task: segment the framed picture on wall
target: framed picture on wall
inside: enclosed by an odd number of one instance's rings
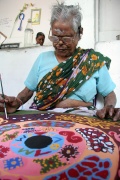
[[[40,24],[41,13],[41,9],[32,9],[31,11],[31,15],[32,25],[36,25]]]

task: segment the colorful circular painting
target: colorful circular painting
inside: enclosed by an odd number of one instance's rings
[[[11,116],[9,120],[5,120],[1,115],[0,122],[1,123],[0,130],[0,180],[114,180],[119,178],[119,149],[118,145],[113,138],[115,132],[111,128],[109,121],[105,128],[105,120],[103,123],[95,118],[91,117],[84,117],[76,115],[57,114],[48,113],[44,114],[17,115]],[[117,123],[113,125],[117,128],[117,124]]]

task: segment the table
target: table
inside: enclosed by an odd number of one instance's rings
[[[6,120],[4,114],[0,112],[0,180],[105,180],[120,180],[120,122],[113,122],[110,120],[101,120],[96,117],[91,117],[78,115],[74,114],[64,113],[49,112],[35,111],[17,111],[16,113],[9,115],[9,120]]]

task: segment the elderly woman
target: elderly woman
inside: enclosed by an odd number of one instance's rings
[[[50,21],[51,26],[48,37],[53,44],[55,51],[44,52],[39,55],[32,68],[25,82],[25,88],[18,94],[17,98],[13,97],[5,96],[5,100],[7,107],[7,111],[10,113],[15,112],[19,107],[30,99],[36,90],[36,95],[34,98],[34,102],[31,107],[41,110],[46,110],[57,107],[62,108],[75,107],[82,106],[87,107],[92,106],[96,95],[99,92],[104,98],[104,106],[102,110],[97,111],[97,116],[101,118],[105,118],[108,114],[115,121],[120,119],[120,109],[114,108],[116,103],[116,97],[114,91],[115,85],[110,76],[108,70],[110,63],[110,59],[97,52],[92,49],[82,49],[79,47],[77,48],[78,41],[79,41],[83,32],[81,25],[81,14],[78,6],[67,6],[62,3],[53,6],[52,10],[51,23]],[[0,102],[1,110],[3,110],[4,99],[1,96]]]

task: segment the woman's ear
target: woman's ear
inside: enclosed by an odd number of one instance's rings
[[[80,27],[80,36],[82,34],[83,36],[83,29],[84,28]]]
[[[83,34],[83,29],[80,25],[78,28],[79,32],[79,40],[80,40]]]
[[[80,40],[82,38],[83,32],[83,28],[81,26],[80,31]]]

